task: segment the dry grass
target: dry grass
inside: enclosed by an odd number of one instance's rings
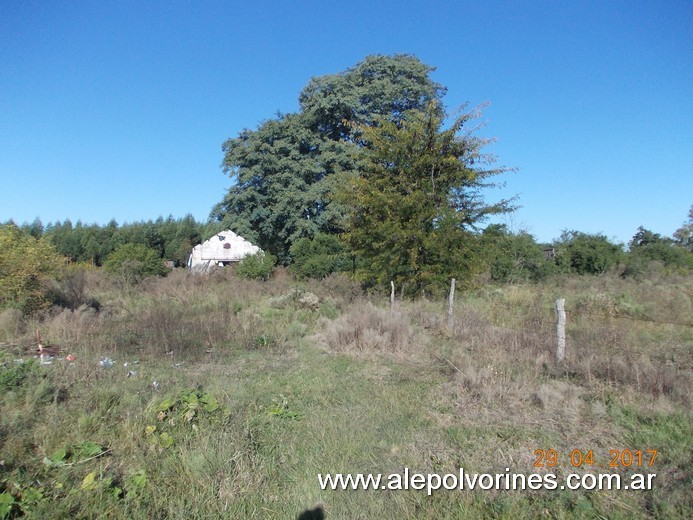
[[[99,311],[84,305],[28,320],[6,311],[0,315],[0,339],[11,355],[32,352],[34,328],[40,328],[45,342],[58,344],[78,357],[75,366],[57,362],[28,377],[29,383],[1,396],[0,435],[3,456],[2,485],[39,486],[45,496],[39,510],[116,518],[201,517],[290,518],[321,503],[329,518],[533,517],[542,509],[557,517],[686,518],[692,510],[688,491],[693,470],[690,413],[693,382],[693,334],[686,311],[693,286],[690,279],[660,278],[636,282],[615,277],[557,279],[543,285],[489,287],[457,296],[453,323],[448,322],[445,301],[403,301],[393,309],[368,301],[354,283],[336,275],[323,282],[296,283],[284,274],[269,283],[238,280],[228,270],[200,277],[177,271],[166,277],[123,292],[91,272],[80,291],[101,303]],[[654,492],[488,493],[344,493],[319,491],[315,476],[321,471],[357,472],[415,470],[426,472],[493,471],[535,472],[536,449],[555,449],[565,457],[575,449],[592,450],[602,463],[611,449],[659,449],[662,457],[656,470],[661,481]],[[146,468],[150,483],[143,496],[117,499],[78,490],[87,468],[62,472],[45,467],[40,461],[60,447],[89,439],[109,446],[109,455],[87,467],[126,486],[133,472]],[[153,449],[143,432],[147,425],[166,426],[157,419],[157,403],[187,388],[203,388],[215,394],[224,411],[193,433],[185,421],[171,427],[177,441],[173,450]],[[555,318],[553,300],[564,296],[568,311],[567,356],[563,364],[555,362]],[[99,356],[114,356],[118,364],[110,371],[97,368]],[[137,375],[129,379],[121,362],[138,359]],[[67,494],[52,489],[58,474]],[[16,370],[8,354],[1,369]]]
[[[418,340],[407,313],[397,308],[388,310],[376,307],[369,303],[351,309],[337,319],[324,322],[322,337],[329,348],[337,352],[367,352],[392,353],[412,355],[414,349],[422,344]]]

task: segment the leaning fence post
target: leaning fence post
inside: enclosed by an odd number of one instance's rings
[[[564,306],[565,304],[565,299],[557,299],[556,302],[557,324],[557,346],[556,355],[558,362],[563,361],[565,354],[565,332],[566,314]]]
[[[390,285],[391,283],[391,289],[390,302],[391,308],[394,307],[395,299],[395,288],[394,281],[391,280]]]
[[[448,327],[452,327],[454,301],[455,287],[456,279],[452,277],[449,295],[448,310]]]

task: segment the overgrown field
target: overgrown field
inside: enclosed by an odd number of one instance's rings
[[[345,277],[302,283],[280,276],[266,283],[238,280],[228,271],[197,277],[180,271],[123,291],[93,272],[87,278],[81,294],[93,304],[28,320],[9,310],[0,313],[0,515],[40,518],[431,518],[689,518],[693,515],[691,397],[693,382],[693,279],[653,275],[638,282],[614,277],[565,277],[538,285],[503,286],[458,293],[452,323],[447,322],[447,299],[405,301],[390,309],[385,296],[365,295]],[[411,473],[495,473],[541,474],[656,473],[652,490],[437,490],[429,497],[425,490],[321,490],[317,474],[336,473],[404,474],[405,468]],[[568,313],[566,361],[555,362],[555,298],[565,298]],[[45,343],[62,347],[50,365],[34,359],[34,330],[39,329]],[[619,450],[618,467],[610,468],[611,450]],[[571,455],[585,459],[581,467],[571,467]],[[100,365],[102,357],[114,361],[110,369]]]

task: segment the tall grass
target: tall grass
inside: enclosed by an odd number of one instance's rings
[[[332,518],[568,518],[687,518],[693,510],[688,491],[693,474],[691,412],[693,326],[690,310],[693,280],[656,274],[637,282],[613,277],[558,278],[544,284],[487,287],[458,295],[452,323],[448,322],[446,301],[404,301],[391,308],[338,275],[321,282],[296,282],[286,276],[267,282],[240,280],[227,271],[197,277],[177,270],[166,278],[148,280],[136,289],[119,289],[95,272],[80,280],[80,298],[98,301],[98,307],[79,304],[30,319],[5,311],[0,317],[0,460],[0,492],[13,501],[9,516],[148,518],[297,518],[306,511]],[[625,476],[637,471],[658,473],[654,491],[580,491],[440,492],[324,491],[318,487],[317,473],[423,472],[454,473],[460,471],[534,473],[537,449],[554,449],[565,459],[575,449],[593,451],[598,464],[608,463],[610,449],[659,450],[654,468],[618,468]],[[554,301],[566,297],[568,338],[565,362],[556,363]],[[35,331],[38,327],[46,344],[60,345],[62,353],[47,366],[32,359]],[[98,364],[105,356],[115,361],[110,369]]]

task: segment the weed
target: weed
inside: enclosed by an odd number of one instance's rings
[[[22,360],[17,360],[0,364],[0,389],[6,392],[17,389],[23,385],[28,380],[35,376],[39,370],[38,364],[32,359],[26,361]]]

